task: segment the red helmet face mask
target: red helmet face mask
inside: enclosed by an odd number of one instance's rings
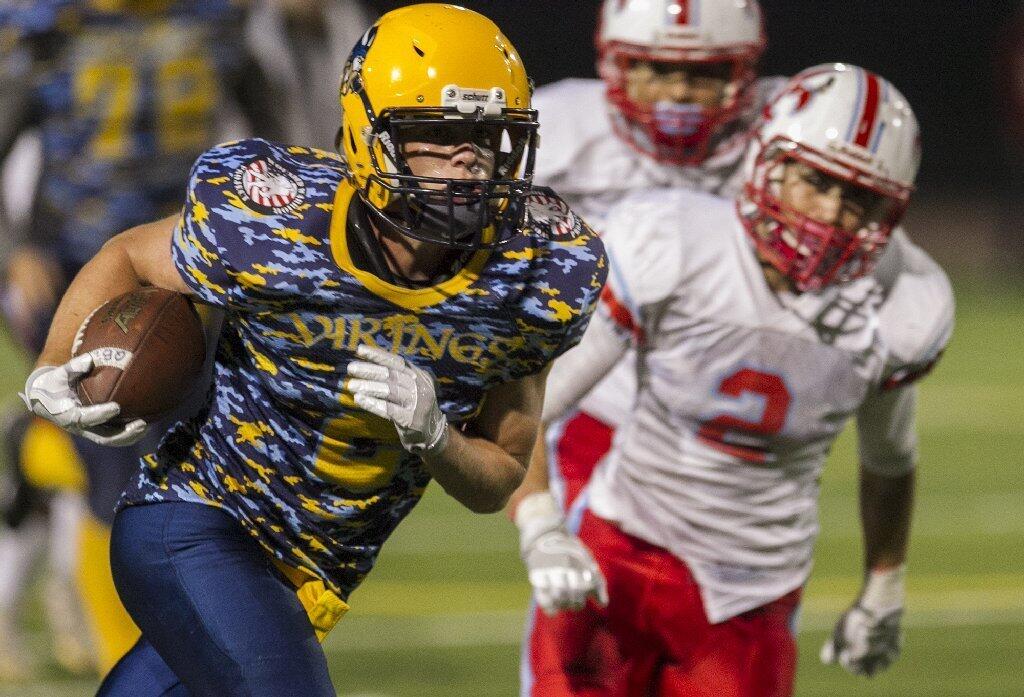
[[[703,51],[674,50],[653,52],[643,48],[614,43],[599,47],[601,75],[607,86],[607,98],[612,110],[612,121],[616,134],[631,146],[645,155],[664,163],[688,166],[698,165],[707,159],[715,137],[737,118],[749,102],[749,87],[755,77],[754,65],[761,51],[761,46],[743,47],[734,53],[709,54]],[[630,71],[639,63],[645,63],[656,72],[680,71],[687,81],[700,80],[701,76],[714,75],[716,80],[723,83],[717,105],[706,105],[686,98],[677,100],[663,99],[651,102],[642,101],[630,96]]]
[[[740,217],[761,258],[790,280],[797,291],[818,291],[832,283],[845,283],[870,274],[887,243],[892,231],[903,217],[912,188],[893,182],[887,182],[853,167],[839,163],[818,152],[785,139],[779,138],[763,147],[738,204]],[[816,186],[822,189],[839,186],[844,205],[850,208],[842,219],[825,222],[817,219],[783,195],[783,181],[789,167],[799,167],[808,177],[807,186]]]

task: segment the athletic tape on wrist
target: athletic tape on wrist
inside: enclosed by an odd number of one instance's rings
[[[882,615],[890,613],[903,607],[905,595],[906,564],[897,567],[881,571],[872,571],[868,574],[859,603],[862,607],[876,615]]]
[[[527,547],[543,533],[563,527],[564,516],[552,494],[547,490],[530,493],[520,501],[515,511],[514,521],[520,532],[520,542],[521,549]]]

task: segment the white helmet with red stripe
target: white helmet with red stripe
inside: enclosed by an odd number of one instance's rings
[[[766,45],[760,7],[757,0],[604,0],[597,37],[598,69],[608,88],[608,97],[617,134],[643,153],[661,161],[684,165],[698,164],[707,156],[710,142],[723,127],[738,117],[748,98],[748,88],[756,76],[755,66]],[[670,103],[642,104],[630,98],[626,88],[626,70],[637,60],[688,66],[722,66],[727,83],[721,104],[715,107]]]
[[[889,81],[857,66],[836,63],[812,67],[793,77],[783,91],[767,106],[752,139],[745,161],[745,185],[739,201],[740,214],[762,257],[794,282],[799,290],[817,290],[832,282],[845,282],[869,273],[903,214],[911,194],[920,161],[920,136],[917,120],[906,99]],[[784,165],[794,161],[803,163],[831,177],[874,193],[875,207],[864,216],[859,230],[848,230],[808,218],[786,206],[778,194]]]

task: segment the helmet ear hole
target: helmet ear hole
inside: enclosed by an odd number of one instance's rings
[[[417,55],[421,58],[425,56],[425,52],[418,46],[414,43],[412,46]]]
[[[357,149],[356,141],[352,133],[351,129],[349,129],[348,133],[349,145],[354,153]]]

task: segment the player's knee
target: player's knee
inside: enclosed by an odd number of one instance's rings
[[[133,612],[133,601],[137,598],[145,605],[146,592],[164,575],[160,571],[169,569],[170,565],[163,544],[153,543],[162,539],[162,522],[168,512],[161,506],[130,507],[118,513],[111,530],[110,553],[110,567],[116,589],[129,612]]]

